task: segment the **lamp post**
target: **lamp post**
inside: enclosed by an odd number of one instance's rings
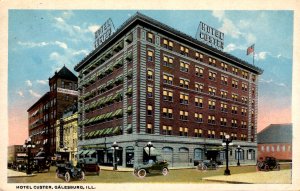
[[[149,151],[149,158],[148,163],[151,157],[151,147],[153,147],[153,143],[152,145],[151,141],[149,141],[146,146],[148,147]]]
[[[23,146],[25,148],[27,148],[27,166],[26,173],[27,175],[31,175],[30,159],[31,153],[31,148],[35,148],[35,145],[32,141],[31,143],[31,139],[30,137],[26,140],[25,141],[25,142]]]
[[[113,170],[117,170],[117,166],[116,153],[116,149],[118,149],[118,147],[117,142],[113,142],[112,146],[113,148]]]
[[[229,135],[225,135],[225,139],[224,137],[222,145],[227,147],[225,147],[226,163],[226,168],[224,172],[224,175],[230,175],[230,171],[228,167],[228,160],[229,162],[228,155],[229,147],[229,143],[233,142],[232,141]]]
[[[237,166],[240,166],[240,156],[241,148],[239,144],[237,148],[238,155],[238,159]]]
[[[68,148],[66,145],[63,149],[65,153],[67,152]],[[69,159],[69,155],[67,159],[68,161]]]

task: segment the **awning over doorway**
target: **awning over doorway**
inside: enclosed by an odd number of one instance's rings
[[[159,151],[153,147],[151,147],[150,150],[150,155],[153,156],[157,156],[161,155]],[[147,147],[145,147],[144,150],[147,154],[148,156],[149,154],[149,148]]]
[[[83,155],[87,155],[85,154],[89,153],[90,150],[85,150],[80,154]]]
[[[97,152],[94,150],[88,150],[90,151],[86,154],[91,155]]]
[[[206,146],[205,149],[206,147],[206,151],[223,151],[224,149],[224,147],[222,146]]]
[[[77,152],[77,155],[81,155],[79,154],[83,153],[84,150],[81,150]]]

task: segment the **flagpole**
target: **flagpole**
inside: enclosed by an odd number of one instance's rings
[[[253,64],[254,66],[255,54],[255,44],[253,44]]]

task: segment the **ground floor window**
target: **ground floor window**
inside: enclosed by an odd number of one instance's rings
[[[255,160],[255,150],[251,149],[250,148],[247,152],[247,159],[250,160]]]
[[[197,148],[199,149],[195,149],[194,152],[194,160],[203,160],[203,149]]]
[[[238,150],[235,150],[235,159],[238,160],[239,159],[240,160],[244,160],[244,151],[242,148],[238,153]]]

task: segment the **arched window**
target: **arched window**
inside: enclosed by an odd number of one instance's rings
[[[194,150],[194,160],[203,160],[203,155],[204,157],[203,153],[203,149],[197,148]]]

